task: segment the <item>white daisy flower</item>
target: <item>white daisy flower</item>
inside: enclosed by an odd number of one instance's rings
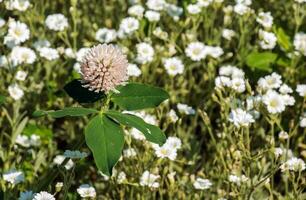
[[[285,109],[285,104],[286,106],[283,96],[279,94],[275,91],[274,90],[270,90],[264,95],[263,96],[263,103],[266,105],[268,112],[274,114],[283,112]]]
[[[207,7],[214,1],[212,0],[197,0],[197,5],[199,5],[201,7]]]
[[[289,170],[290,171],[296,171],[294,172],[302,171],[306,169],[306,165],[304,161],[303,160],[299,158],[294,157],[288,160],[280,166],[282,172]]]
[[[34,196],[33,200],[56,200],[54,196],[51,194],[45,191],[42,191],[38,193],[34,195]]]
[[[147,0],[146,4],[149,9],[159,11],[164,9],[166,5],[167,4],[165,0]]]
[[[252,0],[236,0],[237,5],[238,4],[242,4],[248,6],[250,6],[252,4]]]
[[[77,190],[77,193],[83,198],[94,198],[96,197],[96,193],[95,188],[94,188],[88,184],[82,184],[82,186],[81,184]]]
[[[289,136],[287,132],[285,131],[281,131],[279,134],[279,138],[285,140],[289,138]]]
[[[187,115],[193,115],[195,114],[195,110],[191,107],[186,104],[183,104],[179,103],[178,102],[177,107],[179,111],[179,112],[183,113]]]
[[[26,79],[27,75],[28,74],[24,71],[21,70],[17,71],[17,72],[15,76],[16,80],[23,81]]]
[[[159,38],[165,40],[168,38],[168,33],[162,30],[161,27],[156,27],[153,31],[153,35],[154,35]]]
[[[222,48],[220,47],[209,46],[205,46],[205,49],[204,47],[206,54],[207,55],[208,55],[214,58],[219,58],[222,54],[223,56],[224,52]]]
[[[179,58],[175,57],[171,58],[169,58],[164,60],[164,66],[167,71],[168,74],[172,76],[174,76],[178,74],[182,74],[184,70],[184,66],[182,62]]]
[[[185,50],[186,55],[192,60],[195,61],[199,61],[206,58],[207,55],[205,49],[205,45],[203,43],[199,42],[193,42],[189,44]]]
[[[157,188],[159,187],[159,183],[155,181],[161,177],[158,175],[152,174],[148,171],[145,171],[142,175],[140,179],[140,185],[143,186],[147,186],[153,188]]]
[[[40,56],[50,61],[53,60],[55,60],[59,58],[59,55],[57,50],[52,48],[47,47],[43,47],[38,50],[40,55]]]
[[[117,179],[117,183],[120,184],[124,183],[127,179],[126,176],[125,172],[120,172],[119,174],[118,172]]]
[[[176,113],[172,108],[167,115],[170,119],[171,121],[175,123],[179,118],[178,117]]]
[[[128,9],[128,14],[135,17],[142,18],[143,16],[143,14],[145,10],[143,7],[143,6],[137,4],[132,6]]]
[[[12,0],[5,2],[6,4],[6,8],[9,10],[14,10],[23,11],[27,10],[30,6],[30,2],[27,0]]]
[[[267,28],[271,28],[273,24],[273,18],[271,14],[271,12],[261,12],[258,14],[258,18],[257,16],[256,21],[264,27]]]
[[[230,29],[223,29],[222,33],[222,37],[225,38],[225,39],[230,41],[236,34],[235,31],[234,31]]]
[[[154,50],[152,46],[148,43],[143,42],[136,45],[137,52],[137,56],[136,59],[140,64],[144,64],[148,63],[152,61],[154,57]]]
[[[3,173],[3,180],[12,184],[15,185],[19,183],[24,182],[24,175],[22,171],[18,171],[14,169],[11,170],[7,172]]]
[[[136,64],[133,64],[129,63],[127,68],[127,72],[128,76],[130,76],[139,77],[142,73],[140,69],[138,68]]]
[[[282,97],[286,106],[293,106],[295,104],[295,100],[294,97],[287,94],[283,95],[282,96]]]
[[[283,155],[283,149],[281,148],[275,148],[274,150],[274,154],[276,158],[278,158]]]
[[[201,12],[201,7],[197,4],[189,4],[187,7],[187,11],[191,14],[197,14]]]
[[[62,164],[66,157],[62,155],[58,155],[53,159],[53,163],[57,165],[61,165]],[[65,165],[65,168],[68,170],[72,168],[74,166],[74,162],[70,159],[69,160]]]
[[[178,5],[167,3],[165,7],[167,8],[165,8],[168,15],[171,16],[174,21],[178,21],[180,16],[183,14],[183,8],[176,6]]]
[[[259,39],[260,39],[259,43],[262,49],[272,49],[276,46],[277,38],[274,33],[265,31],[260,29],[259,32]]]
[[[280,93],[284,94],[288,94],[293,92],[292,88],[290,87],[286,84],[282,84],[280,88],[279,89]]]
[[[239,186],[241,185],[241,183],[245,182],[249,179],[244,175],[240,176],[235,175],[231,174],[233,175],[229,175],[229,182],[230,182],[234,183]]]
[[[248,14],[253,10],[251,9],[246,5],[241,3],[239,3],[235,5],[234,8],[234,12],[239,15],[244,15]]]
[[[104,28],[100,28],[102,29],[98,29],[97,33],[96,31],[95,39],[100,42],[103,43],[109,43],[114,41],[115,39],[116,41],[117,34],[116,30],[112,29]]]
[[[176,137],[171,136],[169,137],[168,137],[165,144],[171,148],[175,149],[177,150],[181,148],[182,144],[181,140],[180,139]]]
[[[232,79],[237,78],[244,78],[245,74],[246,73],[242,72],[244,71],[234,66],[232,66],[232,74],[231,75]]]
[[[9,57],[15,67],[16,66],[22,64],[32,64],[34,63],[36,59],[36,55],[34,51],[32,49],[25,47],[24,47],[17,46],[13,48]]]
[[[293,42],[295,49],[295,50],[301,52],[305,57],[306,55],[306,34],[301,32],[299,33],[297,33],[294,37],[294,44]]]
[[[244,79],[240,78],[234,78],[233,80],[232,78],[231,84],[231,88],[238,92],[239,93],[241,93],[245,91],[246,87],[245,88],[245,83]]]
[[[194,188],[198,190],[202,190],[209,189],[212,185],[211,181],[208,179],[197,178],[193,184]]]
[[[139,22],[136,18],[132,17],[128,17],[126,18],[125,18],[121,21],[120,26],[120,30],[122,30],[124,34],[129,35],[136,31],[139,27]]]
[[[23,42],[24,42],[30,38],[30,31],[25,23],[23,23],[18,21],[12,20],[8,22],[10,23],[9,24],[8,35],[17,45]]]
[[[61,31],[65,30],[68,26],[68,21],[66,17],[62,14],[50,14],[52,15],[48,15],[45,21],[46,26],[51,30],[57,31]]]
[[[148,20],[148,21],[152,22],[156,22],[160,20],[160,13],[155,11],[153,11],[149,10],[145,12],[145,16]]]
[[[33,43],[33,47],[37,50],[38,50],[43,47],[50,47],[51,45],[49,41],[45,39],[40,39],[38,40]]]
[[[299,84],[298,86],[297,84],[296,92],[298,92],[300,96],[306,98],[306,84]]]
[[[161,146],[155,145],[157,146],[154,146],[156,156],[160,158],[167,158],[171,160],[175,160],[177,156],[177,151],[166,144],[164,144],[164,145],[160,147]]]
[[[250,123],[254,123],[255,121],[252,115],[248,113],[240,108],[236,108],[238,109],[233,109],[230,114],[229,119],[230,122],[235,123],[233,124],[237,127],[246,127],[250,125]]]
[[[301,117],[300,122],[299,123],[300,127],[305,128],[306,126],[306,117]],[[305,116],[306,116],[306,115],[305,114]]]
[[[30,140],[28,136],[24,135],[18,135],[16,138],[15,143],[20,145],[24,147],[30,147],[31,143],[30,145]]]
[[[265,86],[269,89],[276,89],[280,87],[282,83],[281,76],[278,74],[274,72],[275,73],[273,73],[270,75],[264,77],[265,80],[267,85]]]
[[[135,157],[137,154],[134,148],[129,148],[124,150],[123,151],[123,156],[127,158]]]
[[[229,77],[223,76],[219,76],[215,78],[215,84],[217,88],[231,87],[232,83],[231,79]]]
[[[224,65],[226,66],[221,66],[219,69],[219,75],[226,76],[230,76],[232,75],[234,66],[230,65]]]
[[[12,84],[14,85],[10,85],[8,88],[8,91],[10,95],[14,100],[18,100],[22,98],[24,94],[23,90],[16,84]]]

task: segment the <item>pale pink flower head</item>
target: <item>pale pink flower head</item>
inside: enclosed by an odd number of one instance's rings
[[[128,78],[127,71],[128,61],[126,55],[123,54],[120,48],[110,44],[99,44],[99,45],[92,47],[84,57],[81,64],[81,69],[83,86],[94,92],[99,92],[103,91],[107,93],[108,92],[115,89],[116,86],[124,84]]]

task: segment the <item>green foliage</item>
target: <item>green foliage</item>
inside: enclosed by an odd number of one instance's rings
[[[0,105],[5,103],[6,98],[4,97],[6,96],[0,95]]]
[[[300,125],[305,116],[305,99],[296,92],[297,84],[305,84],[306,76],[305,55],[292,44],[297,33],[306,33],[306,4],[282,0],[253,0],[248,13],[237,13],[236,1],[207,1],[209,6],[201,6],[199,14],[192,14],[189,6],[204,2],[197,0],[165,0],[169,6],[159,11],[160,21],[150,21],[147,16],[133,16],[130,7],[140,4],[146,11],[150,10],[146,0],[141,0],[134,4],[127,0],[92,1],[78,0],[29,1],[30,5],[24,12],[8,5],[13,2],[16,7],[22,8],[26,6],[26,1],[2,1],[0,5],[0,50],[0,187],[0,200],[19,199],[20,193],[30,189],[35,193],[45,191],[55,195],[55,199],[71,200],[82,199],[76,189],[82,184],[90,184],[96,191],[96,199],[153,199],[190,199],[194,200],[241,199],[306,199],[305,186],[306,180],[305,171],[282,171],[279,166],[293,156],[306,161],[306,129]],[[129,63],[137,66],[142,74],[138,76],[130,76],[129,81],[158,86],[169,92],[170,97],[167,103],[161,103],[168,95],[154,96],[153,100],[145,96],[140,97],[131,92],[128,100],[112,98],[111,94],[95,93],[83,87],[80,81],[81,76],[76,69],[85,49],[103,42],[111,33],[98,35],[98,30],[103,28],[114,29],[118,37],[110,43],[120,46],[127,57]],[[261,97],[265,93],[255,83],[273,71],[282,76],[280,85],[288,85],[294,92],[282,97],[294,97],[295,103],[280,114],[269,114]],[[13,20],[26,24],[30,37],[16,45],[32,49],[36,55],[35,63],[27,64],[28,56],[20,54],[12,57],[12,48],[5,44],[10,33],[19,38],[24,32],[9,30]],[[195,40],[210,46],[219,47],[224,51],[221,56],[207,56],[200,60],[192,60],[186,53],[188,46]],[[216,88],[215,80],[221,67],[229,65],[234,66],[245,72],[245,77],[235,69],[221,74],[233,80],[237,77],[244,79],[246,91],[238,92],[230,82],[226,81],[223,88]],[[166,137],[160,130],[165,130],[167,136],[180,138],[181,145],[174,160],[162,156],[164,148],[157,149],[151,142],[162,144]],[[246,127],[237,128],[229,119],[234,108],[241,108],[254,117],[255,122]],[[68,19],[68,26],[62,31],[51,30],[46,23],[47,15],[56,13],[62,14]],[[81,159],[73,158],[74,166],[67,171],[70,162],[68,158],[61,164],[56,164],[57,156],[63,156],[64,150],[78,150],[90,156]],[[138,59],[141,54],[136,46],[143,42],[150,44],[154,51],[151,61],[141,64]],[[25,181],[13,185],[4,179],[4,174],[12,168],[24,173]],[[171,75],[164,61],[174,57],[180,59],[184,67],[181,73]],[[123,18],[134,17],[139,23],[139,28],[128,35],[123,35]],[[146,171],[159,177],[156,181],[159,187],[143,186],[140,182],[142,175]],[[273,28],[269,29],[259,22],[259,18],[268,23],[269,19],[259,17],[259,12],[270,12],[273,17]],[[208,179],[213,185],[203,190],[194,187],[198,178]],[[45,57],[54,57],[40,50],[41,45],[50,47],[60,57],[50,60]],[[95,110],[87,114],[69,111],[69,107],[81,106]],[[16,84],[24,94],[18,101],[8,87]],[[114,132],[120,140],[119,148],[102,149],[114,139]],[[160,104],[158,108],[135,112],[135,116],[120,111],[129,109],[135,110],[153,107]],[[273,36],[266,38],[259,34],[260,29],[276,35],[277,39],[275,48]],[[24,81],[17,79],[17,71],[25,71],[28,75]],[[36,133],[39,145],[32,145],[31,136]],[[111,176],[112,168],[114,172],[107,182],[99,171]],[[194,115],[188,115],[188,106],[197,111]],[[282,130],[288,133],[288,139],[279,137]],[[32,110],[44,110],[35,113],[39,118],[32,119]],[[64,182],[61,191],[54,185],[58,182]],[[92,124],[95,118],[102,118],[101,124]],[[264,42],[271,44],[271,49],[263,49]],[[233,36],[224,33],[225,29],[233,30]],[[151,96],[152,88],[141,91]],[[122,155],[122,133],[120,127],[125,133]],[[146,123],[158,122],[158,128]],[[139,131],[145,136],[148,142],[138,135]],[[22,146],[23,138],[30,147]],[[40,40],[47,40],[50,44],[41,44]],[[122,172],[126,173],[126,179],[122,181]],[[120,153],[123,159],[116,164]],[[175,6],[182,7],[181,11],[175,10]],[[280,92],[279,88],[273,86],[273,90]],[[105,121],[109,122],[112,126],[105,126]],[[233,183],[228,179],[235,175]],[[52,119],[52,115],[63,118]],[[202,180],[199,185],[207,185]],[[16,60],[20,64],[13,66]],[[115,95],[121,96],[125,91]],[[68,55],[66,50],[72,50]]]
[[[33,113],[33,117],[40,117],[48,115],[54,118],[59,118],[68,116],[77,117],[93,114],[97,114],[88,124],[85,129],[85,136],[86,142],[93,154],[96,165],[103,174],[110,175],[112,174],[112,169],[119,159],[120,157],[124,142],[123,132],[118,123],[131,127],[134,127],[143,133],[148,141],[162,145],[166,140],[165,134],[157,127],[147,123],[142,119],[133,115],[120,113],[120,112],[104,110],[98,114],[98,110],[81,107],[68,107],[61,110],[53,111],[46,111],[38,110]],[[111,100],[122,107],[130,110],[155,107],[168,98],[169,96],[167,92],[159,88],[136,83],[130,83],[117,89],[121,92],[111,95]],[[68,93],[72,91],[78,100],[84,100],[87,99],[83,95],[87,93],[82,91],[87,89],[81,86],[79,80],[74,80],[68,84],[65,88]],[[38,130],[36,127],[31,126],[32,131]],[[80,96],[76,91],[81,91]],[[86,100],[87,103],[92,101]]]
[[[276,64],[279,66],[286,67],[290,67],[291,65],[291,63],[289,59],[284,57],[281,57],[277,59]]]
[[[292,44],[290,38],[281,27],[277,27],[279,28],[274,28],[274,31],[277,37],[277,41],[280,46],[286,51],[288,51],[292,48]]]
[[[23,131],[23,134],[29,136],[33,135],[34,134],[39,136],[44,139],[51,139],[53,135],[52,131],[44,126],[42,126],[34,124],[29,123],[25,128]]]
[[[101,172],[109,176],[112,174],[113,167],[117,162],[120,158],[123,147],[124,141],[124,133],[119,125],[102,114],[99,114],[92,119],[88,124],[85,129],[85,135],[86,143],[92,152],[95,160],[96,165]]]
[[[68,107],[70,108],[65,108],[61,110],[53,111],[43,111],[39,110],[34,112],[33,115],[35,117],[40,117],[46,115],[48,115],[54,118],[59,118],[67,116],[77,117],[97,113],[98,111],[94,109],[85,108],[81,107]]]
[[[114,103],[118,105],[123,109],[129,110],[129,111],[149,108],[153,108],[157,106],[165,100],[169,98],[169,96],[167,92],[160,88],[143,84],[135,83],[128,83],[127,85],[118,87],[117,90],[120,92],[112,94],[111,99]]]
[[[267,71],[271,71],[272,64],[276,61],[277,57],[277,54],[269,52],[263,52],[261,53],[257,52],[253,52],[249,54],[246,59],[246,64],[250,67],[254,69],[257,69]]]
[[[166,141],[166,137],[164,133],[157,127],[153,125],[146,123],[144,120],[137,116],[129,114],[122,113],[114,111],[108,111],[104,113],[109,117],[118,122],[124,125],[129,127],[133,127],[137,129],[144,134],[147,140],[154,143],[161,145]]]

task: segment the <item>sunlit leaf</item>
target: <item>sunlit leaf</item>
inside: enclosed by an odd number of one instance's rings
[[[249,67],[253,68],[267,71],[271,71],[271,67],[274,62],[275,62],[277,58],[277,54],[269,52],[261,52],[263,53],[256,52],[252,52],[252,53],[248,55],[246,59],[246,63]]]
[[[274,31],[277,37],[277,41],[280,46],[286,51],[290,50],[292,48],[292,44],[290,38],[281,27],[277,27],[279,28],[275,28]]]
[[[109,176],[112,174],[112,170],[114,166],[118,161],[121,155],[124,143],[124,133],[119,125],[102,114],[99,114],[92,119],[87,126],[85,130],[85,136],[86,142],[88,146],[92,152],[97,168],[104,174]]]
[[[160,88],[143,84],[135,83],[128,83],[127,85],[121,86],[116,89],[120,92],[119,93],[115,93],[111,96],[111,100],[122,108],[128,110],[138,110],[148,108],[152,108],[156,107],[165,100],[169,98],[169,94],[164,90]]]
[[[137,129],[144,134],[144,135],[148,141],[161,145],[166,141],[166,137],[164,133],[156,126],[146,123],[144,120],[137,116],[129,114],[122,113],[114,111],[107,111],[105,114],[109,117],[123,125],[136,128]]]

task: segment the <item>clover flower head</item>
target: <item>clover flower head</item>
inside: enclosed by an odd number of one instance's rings
[[[124,84],[128,78],[127,71],[128,61],[126,57],[119,48],[113,45],[109,44],[110,45],[104,44],[99,44],[99,45],[92,47],[87,53],[84,57],[81,64],[81,69],[83,86],[94,92],[99,92],[103,91],[107,93],[112,90],[115,90],[116,86]]]

